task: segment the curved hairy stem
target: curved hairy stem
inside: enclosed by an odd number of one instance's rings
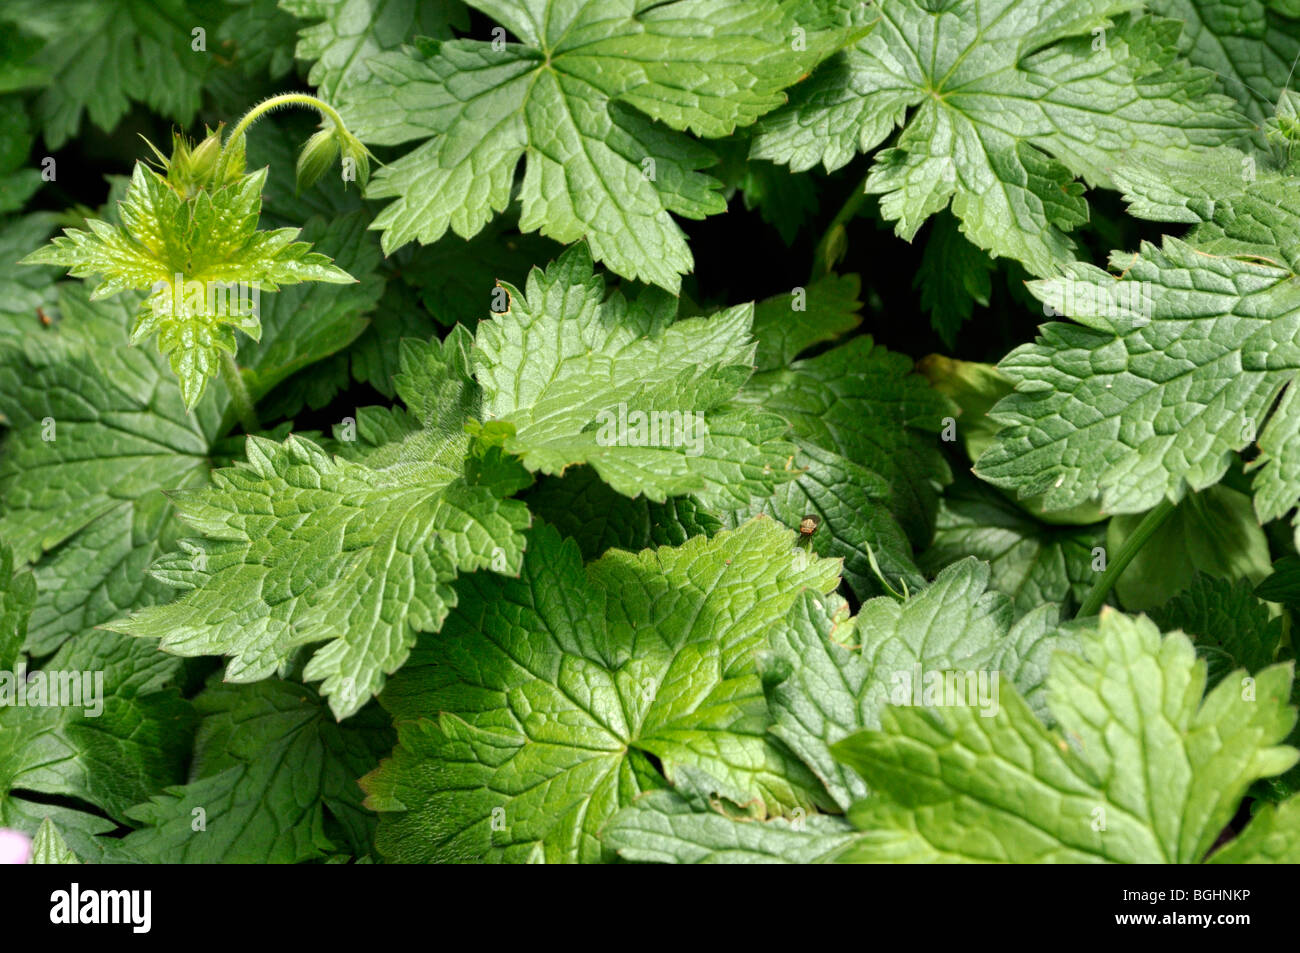
[[[270,97],[250,109],[238,122],[223,145],[216,167],[216,181],[222,181],[232,148],[240,139],[251,125],[264,115],[274,110],[294,106],[303,106],[314,109],[340,129],[347,129],[341,117],[333,107],[317,97],[304,93],[287,93]]]

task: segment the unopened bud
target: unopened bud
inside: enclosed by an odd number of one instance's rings
[[[297,187],[299,191],[312,187],[333,164],[339,153],[339,141],[333,129],[317,131],[304,145],[298,157],[296,171]]]
[[[370,154],[362,142],[345,129],[338,128],[338,139],[344,161],[350,162],[355,171],[355,179],[363,186],[368,182],[370,167]]]
[[[189,160],[192,180],[199,183],[206,183],[214,172],[216,163],[221,150],[220,132],[209,132],[208,136],[196,147],[190,153]]]

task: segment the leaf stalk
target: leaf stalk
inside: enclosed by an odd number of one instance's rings
[[[1146,514],[1132,534],[1127,538],[1116,557],[1108,562],[1107,567],[1091,588],[1074,618],[1084,618],[1098,613],[1114,585],[1127,566],[1146,543],[1174,511],[1177,505],[1165,498]]]
[[[815,247],[810,282],[813,282],[831,273],[847,249],[846,226],[857,214],[867,195],[866,188],[868,173],[859,182],[830,223]]]

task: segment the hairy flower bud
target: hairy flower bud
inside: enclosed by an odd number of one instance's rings
[[[334,129],[318,131],[305,143],[298,157],[296,169],[296,182],[298,191],[311,187],[331,167],[339,153],[339,141]]]
[[[345,182],[349,180],[348,171],[349,164],[356,180],[363,186],[368,182],[370,167],[370,154],[362,142],[345,129],[338,128],[338,139],[342,152],[344,164],[344,176]]]

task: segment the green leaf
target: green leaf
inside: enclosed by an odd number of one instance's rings
[[[73,277],[103,276],[91,300],[133,289],[151,292],[139,309],[131,337],[133,345],[157,333],[159,346],[178,378],[187,409],[195,407],[209,379],[217,373],[221,352],[234,356],[236,328],[255,340],[260,336],[260,293],[303,281],[349,283],[355,280],[305,243],[295,241],[297,229],[257,230],[265,171],[254,172],[213,190],[201,190],[189,200],[171,188],[164,177],[137,162],[128,193],[120,208],[123,226],[88,219],[88,230],[72,229],[24,259],[24,263],[66,266]]]
[[[1243,112],[1257,125],[1272,115],[1279,97],[1291,78],[1291,68],[1300,52],[1300,26],[1283,11],[1262,0],[1153,0],[1147,6],[1157,14],[1182,21],[1184,29],[1178,46],[1191,62],[1215,73],[1223,92],[1237,100]],[[1300,10],[1292,10],[1290,15],[1300,14]]]
[[[950,205],[966,239],[995,255],[1018,259],[1033,274],[1049,275],[1074,257],[1066,232],[1089,218],[1079,176],[1091,186],[1109,186],[1115,153],[1144,144],[1174,158],[1230,140],[1245,127],[1228,98],[1208,92],[1214,77],[1175,58],[1178,23],[1117,16],[1140,6],[1131,0],[957,0],[939,6],[919,0],[894,0],[874,22],[872,32],[796,88],[789,106],[762,120],[752,155],[806,169],[819,162],[831,171],[881,144],[896,126],[905,126],[894,147],[880,152],[865,185],[868,192],[881,195],[881,211],[909,241],[927,218]]]
[[[1044,661],[1054,648],[1074,649],[1074,640],[1056,632],[1056,610],[1047,606],[1013,626],[1007,598],[988,589],[989,567],[969,558],[944,570],[931,587],[902,603],[883,597],[868,601],[855,619],[841,600],[804,592],[782,622],[771,627],[760,663],[772,732],[822,781],[836,809],[842,811],[868,792],[862,778],[832,757],[832,746],[864,727],[877,728],[888,703],[905,704],[924,698],[930,672],[979,690],[980,671],[987,689],[997,689],[997,670],[1004,672],[1041,707]],[[796,814],[792,820],[762,820],[731,808],[696,777],[678,779],[673,792],[650,792],[618,813],[601,837],[627,859],[684,862],[788,861],[809,862],[828,859],[856,840],[837,817]],[[998,696],[968,698],[990,712],[997,711]]]
[[[929,574],[968,554],[990,563],[993,587],[1010,596],[1018,616],[1046,603],[1058,603],[1066,614],[1081,603],[1098,575],[1096,550],[1106,541],[1103,526],[1052,526],[1039,522],[998,491],[966,475],[960,475],[941,500],[933,544],[920,557],[920,566]]]
[[[20,210],[45,181],[41,169],[31,167],[28,162],[34,139],[26,110],[20,98],[16,96],[0,96],[0,214]]]
[[[804,287],[799,285],[788,294],[777,295],[756,303],[754,308],[753,333],[758,342],[756,366],[760,372],[784,367],[792,362],[804,351],[817,344],[833,340],[861,324],[861,279],[856,275],[841,275],[829,274]]]
[[[1226,486],[1216,486],[1185,498],[1142,547],[1116,583],[1114,591],[1127,611],[1150,611],[1166,604],[1179,590],[1191,585],[1197,572],[1260,583],[1270,572],[1270,558],[1267,538],[1253,515],[1249,496]],[[1129,535],[1135,531],[1141,515],[1113,517],[1107,529],[1107,552],[1119,553]]]
[[[745,386],[741,399],[787,420],[795,437],[803,444],[810,444],[882,476],[889,485],[889,507],[914,545],[922,546],[929,542],[938,501],[938,488],[952,479],[936,438],[950,404],[914,372],[911,360],[875,345],[865,334],[825,353],[773,370],[757,373]],[[809,497],[823,495],[810,488]],[[861,545],[861,538],[846,541]]]
[[[764,820],[734,814],[708,790],[708,777],[701,778],[696,791],[689,773],[684,772],[673,790],[651,790],[639,796],[630,807],[618,812],[601,831],[601,841],[625,859],[640,862],[681,863],[821,863],[830,859],[852,841],[855,833],[843,818],[828,815],[797,813],[793,818],[777,817]]]
[[[277,80],[294,67],[294,47],[299,23],[293,16],[281,10],[275,0],[227,0],[240,7],[223,20],[217,32],[225,53],[238,64],[247,75],[255,76],[264,72]]]
[[[857,461],[846,446],[820,444],[800,434],[791,466],[798,478],[780,485],[770,497],[756,500],[723,516],[733,526],[761,511],[795,528],[808,514],[819,518],[819,528],[810,541],[817,554],[844,559],[843,577],[861,599],[885,591],[872,563],[872,557],[891,585],[917,588],[924,584],[913,561],[911,547],[893,512],[894,493],[888,481]],[[781,375],[762,373],[782,371],[805,350],[835,338],[860,324],[860,279],[855,275],[830,275],[755,304],[753,333],[758,340],[757,366],[760,373],[747,387],[741,398],[767,408],[767,404],[753,395]],[[876,419],[883,429],[891,426],[888,417]],[[801,418],[788,417],[799,432]]]
[[[1249,155],[1226,147],[1200,155],[1193,161],[1177,162],[1140,149],[1115,168],[1115,180],[1123,190],[1130,214],[1146,219],[1194,225],[1184,237],[1202,251],[1217,255],[1262,259],[1295,270],[1300,260],[1300,203],[1296,202],[1295,177],[1274,167],[1269,158]]]
[[[713,175],[722,181],[726,198],[729,203],[735,192],[739,190],[746,211],[758,211],[762,219],[776,230],[787,247],[793,244],[800,230],[818,210],[818,185],[813,176],[797,174],[786,168],[769,162],[749,159],[751,142],[748,136],[738,133],[733,136],[711,142],[710,147],[719,157],[719,165],[712,170]]]
[[[1045,508],[1062,509],[1097,499],[1107,513],[1142,513],[1164,499],[1175,501],[1217,483],[1227,471],[1233,454],[1259,439],[1263,453],[1251,466],[1262,468],[1255,481],[1255,509],[1261,523],[1281,516],[1300,496],[1300,480],[1284,442],[1297,417],[1288,398],[1269,416],[1274,400],[1300,367],[1294,324],[1300,317],[1300,289],[1290,269],[1210,250],[1167,236],[1160,247],[1144,243],[1138,255],[1114,255],[1112,265],[1119,276],[1079,262],[1066,268],[1064,277],[1030,284],[1033,293],[1079,324],[1044,324],[1036,341],[1013,350],[999,368],[1016,383],[1016,392],[998,404],[991,416],[1004,426],[994,446],[976,462],[982,478],[1026,496],[1042,493]],[[1290,212],[1274,206],[1264,221],[1296,223]]]
[[[194,702],[203,719],[195,741],[194,767],[188,784],[168,788],[127,813],[143,826],[120,841],[121,858],[150,863],[293,863],[322,858],[337,848],[360,854],[368,851],[376,819],[361,807],[362,793],[355,780],[374,766],[395,740],[384,714],[373,706],[341,726],[333,722],[324,703],[307,687],[277,680],[235,687],[214,682]]]
[[[1285,556],[1272,565],[1272,573],[1256,587],[1255,593],[1259,598],[1278,603],[1283,603],[1291,606],[1300,605],[1300,556]]]
[[[766,690],[774,724],[771,730],[820,778],[841,811],[868,792],[864,782],[833,759],[831,749],[836,743],[860,729],[878,727],[887,704],[912,704],[928,690],[930,672],[984,673],[986,682],[992,669],[991,697],[978,697],[986,711],[998,711],[996,670],[1015,678],[1023,666],[1016,658],[1023,632],[1040,631],[1046,616],[1013,628],[1011,606],[1005,596],[989,589],[989,567],[970,557],[942,571],[931,586],[902,603],[886,596],[867,601],[854,619],[842,603],[804,596],[782,626],[772,630],[764,663]],[[1024,665],[1025,691],[1035,687],[1032,665]]]
[[[1265,805],[1254,815],[1244,831],[1210,857],[1209,862],[1216,864],[1244,864],[1251,863],[1292,864],[1300,862],[1300,797],[1293,797],[1279,805]]]
[[[576,542],[585,560],[596,559],[612,547],[633,552],[652,547],[680,545],[693,536],[715,534],[722,525],[690,497],[672,497],[659,504],[643,497],[629,498],[618,493],[602,481],[591,467],[577,467],[568,471],[562,479],[546,478],[525,498],[530,511]]]
[[[45,313],[52,321],[57,313],[55,281],[58,273],[54,268],[14,267],[19,259],[45,242],[56,228],[56,216],[46,211],[4,221],[0,225],[0,304],[0,336],[11,335],[23,336],[40,325],[40,313]]]
[[[1254,780],[1283,772],[1297,761],[1296,750],[1278,745],[1295,723],[1295,710],[1288,707],[1292,666],[1274,666],[1257,673],[1249,694],[1234,676],[1227,678],[1203,698],[1207,674],[1189,639],[1178,633],[1162,637],[1153,622],[1105,611],[1095,633],[1083,641],[1084,656],[1058,655],[1053,662],[1047,691],[1061,734],[1044,729],[1018,694],[1004,690],[1000,714],[988,719],[969,707],[928,710],[889,707],[883,714],[881,732],[860,732],[836,746],[836,755],[860,774],[875,794],[855,805],[849,816],[862,835],[841,859],[856,861],[944,861],[1190,863],[1202,860],[1236,812],[1242,795]]]
[[[84,114],[101,129],[110,132],[127,112],[132,102],[141,102],[184,126],[190,123],[200,104],[200,82],[211,66],[211,54],[194,52],[192,28],[211,22],[198,7],[183,0],[127,0],[109,5],[90,0],[13,0],[4,4],[0,14],[10,30],[20,29],[40,39],[40,47],[28,64],[46,78],[37,84],[43,87],[35,105],[47,147],[58,150],[79,132]]]
[[[752,4],[738,0],[682,0],[648,5],[628,0],[577,6],[558,0],[481,0],[473,4],[503,24],[519,41],[492,40],[418,41],[416,46],[369,59],[372,78],[344,92],[344,116],[365,141],[382,145],[428,140],[377,174],[367,196],[397,199],[377,217],[386,253],[412,240],[433,243],[449,229],[469,239],[509,203],[516,164],[526,154],[520,229],[567,243],[585,238],[597,259],[622,276],[644,280],[675,292],[694,261],[673,215],[698,219],[725,209],[717,181],[698,172],[715,157],[678,131],[722,137],[786,101],[783,91],[849,36],[840,29],[811,32],[801,50],[792,40],[799,25],[787,3]]]
[[[507,213],[495,218],[469,240],[450,234],[432,245],[403,247],[393,256],[399,266],[401,279],[419,291],[419,299],[433,320],[446,327],[461,323],[472,329],[480,318],[501,310],[494,298],[497,281],[518,286],[524,284],[531,268],[557,258],[562,248],[539,234],[524,235],[517,232],[517,217]]]
[[[786,425],[777,417],[727,405],[753,370],[755,346],[751,337],[752,306],[740,305],[714,317],[674,320],[678,302],[657,289],[646,289],[630,300],[617,291],[607,297],[584,244],[567,251],[544,272],[534,268],[523,291],[502,283],[508,310],[479,323],[475,340],[475,375],[483,390],[484,418],[508,429],[503,446],[533,472],[559,474],[572,465],[588,464],[616,491],[662,503],[668,496],[694,494],[707,506],[729,509],[770,494],[776,485],[794,475],[786,469],[793,448],[782,439]]]
[[[98,835],[116,830],[117,824],[97,814],[10,796],[0,798],[0,825],[21,831],[34,839],[39,835],[42,825],[48,820],[57,825],[57,831],[76,857],[90,863],[101,862],[105,840]]]
[[[281,0],[280,7],[300,19],[322,19],[319,23],[302,28],[295,54],[298,59],[313,62],[307,79],[327,101],[333,101],[344,88],[366,80],[371,74],[367,61],[380,53],[393,50],[414,36],[451,39],[453,28],[468,29],[468,17],[460,0],[435,0],[428,2],[413,0]]]
[[[772,496],[725,515],[724,522],[734,526],[758,513],[769,515],[791,528],[798,528],[807,515],[819,521],[809,543],[812,551],[823,557],[843,559],[842,577],[860,599],[885,593],[886,587],[919,589],[926,583],[913,559],[911,544],[890,508],[892,493],[883,477],[837,454],[800,439],[793,463],[799,478],[780,485]]]
[[[33,841],[31,863],[36,864],[51,864],[73,865],[82,863],[68,846],[50,818],[46,817],[42,822]]]
[[[215,395],[187,415],[175,381],[158,355],[127,347],[127,333],[135,298],[91,303],[83,287],[65,284],[58,293],[60,320],[49,328],[39,327],[22,338],[0,336],[0,413],[8,428],[0,455],[0,533],[20,562],[36,562],[37,600],[28,635],[28,651],[39,656],[53,651],[66,639],[110,619],[126,609],[161,599],[168,590],[147,577],[147,566],[172,545],[178,533],[165,491],[206,483],[208,448],[218,429],[222,408]]]
[[[951,399],[956,411],[955,417],[945,421],[943,436],[945,442],[959,436],[968,458],[973,462],[996,441],[999,425],[990,413],[1000,400],[1012,393],[1013,383],[993,365],[951,359],[939,354],[930,354],[920,360],[916,367],[930,382],[934,389]],[[1042,522],[1055,525],[1084,525],[1102,521],[1105,515],[1095,504],[1085,503],[1064,511],[1046,511],[1041,495],[1016,500],[1016,505],[1025,513]]]
[[[15,572],[13,553],[8,545],[0,542],[0,671],[9,671],[23,653],[29,619],[36,597],[36,582],[29,572]]]
[[[644,789],[664,786],[690,767],[710,773],[727,797],[767,816],[815,806],[817,782],[766,736],[763,695],[752,657],[767,627],[780,619],[804,587],[826,593],[836,585],[836,565],[792,551],[794,534],[760,518],[738,529],[635,555],[614,551],[583,568],[577,547],[544,525],[533,532],[520,579],[468,576],[460,586],[460,606],[438,638],[423,639],[411,662],[392,681],[382,700],[398,721],[400,742],[392,758],[365,780],[369,806],[382,813],[377,848],[392,861],[594,861],[609,856],[596,835],[611,815]]]
[[[940,212],[935,218],[912,286],[921,290],[921,307],[929,312],[932,326],[949,349],[954,348],[960,328],[971,318],[974,304],[989,307],[993,275],[997,268],[995,260],[963,237],[957,219],[949,212]]]
[[[258,400],[291,375],[309,368],[355,341],[369,325],[368,315],[375,310],[384,288],[384,280],[376,271],[381,257],[376,242],[366,232],[367,217],[356,211],[336,217],[328,223],[318,217],[308,221],[302,233],[314,248],[319,248],[358,281],[341,287],[313,282],[286,288],[261,302],[261,335],[257,341],[245,343],[240,353],[241,364],[246,366],[245,382],[254,400]]]
[[[1189,587],[1151,611],[1152,619],[1164,630],[1179,630],[1191,637],[1199,653],[1206,661],[1209,686],[1215,686],[1232,671],[1239,669],[1255,672],[1275,662],[1283,634],[1282,619],[1272,617],[1267,606],[1252,594],[1250,584],[1244,579],[1227,580],[1199,573]]]
[[[189,754],[194,722],[191,706],[175,689],[181,663],[156,651],[155,645],[94,630],[72,639],[29,675],[20,695],[17,681],[24,669],[0,673],[0,804],[22,791],[77,798],[98,808],[118,821],[124,821],[126,809],[163,785],[178,781]]]
[[[484,569],[517,572],[529,517],[523,504],[500,498],[492,487],[473,482],[467,468],[468,437],[461,428],[477,397],[458,338],[448,345],[411,345],[398,388],[422,426],[411,426],[401,440],[363,455],[364,462],[333,457],[307,438],[291,436],[281,444],[250,436],[246,445],[248,462],[214,472],[212,487],[174,494],[180,518],[207,538],[187,541],[153,568],[156,577],[188,592],[172,603],[144,609],[107,626],[118,632],[159,638],[162,649],[184,656],[231,655],[226,680],[246,683],[287,671],[300,646],[323,641],[302,674],[309,681],[324,680],[321,689],[338,719],[356,713],[406,659],[418,631],[438,631],[457,598],[450,584],[458,573]]]

